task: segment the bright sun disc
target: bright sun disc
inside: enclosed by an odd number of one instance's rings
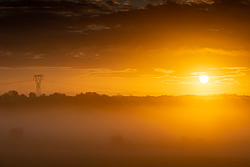
[[[199,76],[201,77],[199,78],[201,83],[205,84],[206,83],[209,81],[209,77],[205,75],[201,75],[203,76]]]

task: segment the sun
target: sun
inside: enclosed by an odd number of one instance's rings
[[[201,83],[205,84],[206,83],[209,81],[209,77],[207,75],[203,75],[199,77]]]

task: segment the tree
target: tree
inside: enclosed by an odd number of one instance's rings
[[[35,98],[36,97],[36,93],[32,92],[29,93],[29,98]]]
[[[5,97],[18,97],[19,95],[19,93],[15,90],[11,90],[13,91],[9,91],[3,94],[2,96]]]

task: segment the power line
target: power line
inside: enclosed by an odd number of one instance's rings
[[[0,83],[0,85],[2,85],[15,84],[19,83],[30,82],[34,80],[25,80],[23,81],[12,82],[4,83]]]
[[[69,85],[76,84],[78,83],[73,83],[62,81],[57,81],[49,79],[46,80],[50,82],[50,83],[54,83],[57,84],[57,83],[61,85],[64,84],[65,85]]]
[[[27,80],[12,82],[0,83],[0,86],[3,85],[18,84],[20,83],[33,82],[35,79],[36,83],[36,90],[37,96],[40,96],[41,94],[41,81],[44,79],[42,74],[40,75],[34,75],[33,80]],[[62,81],[51,80],[49,79],[45,81],[49,82],[51,84],[68,86],[73,87],[79,87],[79,85],[78,85],[79,83],[74,83]]]
[[[62,84],[67,85],[69,85],[71,86],[78,83],[72,83],[68,82],[58,81],[47,79],[47,83],[48,81],[52,83],[57,84],[64,85]],[[30,82],[35,80],[25,80],[23,81],[9,82],[4,83],[0,83],[0,85],[16,84],[21,83]]]

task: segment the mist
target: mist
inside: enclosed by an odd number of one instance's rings
[[[111,97],[110,103],[105,102],[105,107],[99,102],[102,100],[89,100],[87,106],[82,102],[77,105],[69,103],[60,103],[61,99],[55,103],[50,100],[50,105],[44,106],[47,102],[45,101],[39,105],[31,105],[27,102],[11,107],[2,107],[0,114],[0,146],[1,152],[0,161],[3,166],[7,166],[16,165],[13,160],[24,166],[37,163],[39,159],[44,158],[48,166],[54,166],[55,163],[63,162],[60,166],[68,166],[75,158],[77,167],[83,161],[87,163],[91,166],[98,162],[92,159],[106,159],[108,164],[114,161],[116,165],[124,163],[121,159],[125,157],[124,161],[134,161],[134,163],[144,164],[148,159],[153,158],[151,163],[155,163],[155,158],[162,158],[178,166],[174,161],[181,157],[181,161],[188,157],[219,158],[221,159],[225,158],[229,161],[239,158],[243,158],[248,160],[250,147],[250,127],[249,98],[244,96],[205,96],[201,97],[197,96],[161,97]],[[68,162],[64,162],[64,158],[68,158]],[[235,157],[232,159],[227,159],[227,157]],[[37,102],[42,101],[38,97]],[[167,162],[161,164],[163,167]],[[33,103],[36,103],[33,98]],[[187,158],[187,163],[190,163]]]

